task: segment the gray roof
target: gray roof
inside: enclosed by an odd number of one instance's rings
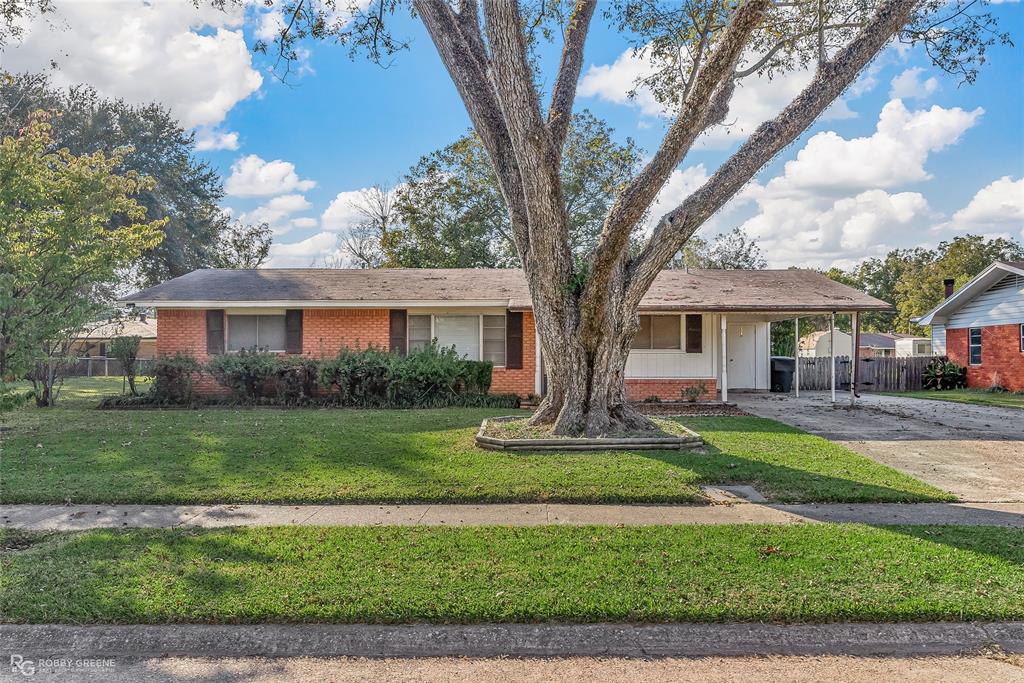
[[[265,269],[245,270],[201,269],[123,298],[122,302],[159,307],[196,307],[212,303],[241,305],[266,304],[360,305],[388,307],[451,302],[498,304],[520,310],[532,308],[529,293],[521,269]],[[668,270],[661,272],[640,305],[643,310],[764,311],[792,311],[887,310],[890,305],[811,270],[789,269],[785,270]]]

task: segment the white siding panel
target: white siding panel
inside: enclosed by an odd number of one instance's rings
[[[644,378],[650,379],[657,378],[715,378],[714,356],[715,334],[713,315],[703,315],[702,334],[702,354],[686,353],[681,350],[631,350],[626,365],[626,377],[635,379]]]
[[[1020,323],[1024,322],[1024,277],[1013,274],[1007,276],[983,293],[973,298],[952,314],[946,324],[947,328],[977,327]]]
[[[936,355],[946,355],[946,326],[942,324],[933,324],[931,327],[931,332],[933,347],[933,353]]]

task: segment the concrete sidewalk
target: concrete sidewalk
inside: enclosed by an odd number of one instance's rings
[[[120,505],[0,505],[0,528],[65,531],[99,528],[139,528],[269,526],[293,525],[316,526],[468,526],[491,525],[524,526],[557,525],[622,525],[629,526],[695,524],[789,524],[811,522],[852,522],[876,525],[917,524],[987,525],[1024,528],[1024,503],[821,504],[773,504],[737,503],[716,505],[594,505],[548,504],[441,505],[226,505],[204,506]]]

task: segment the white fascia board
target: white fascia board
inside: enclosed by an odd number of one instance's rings
[[[325,300],[303,301],[285,300],[239,301],[192,300],[184,301],[162,300],[137,300],[125,299],[117,301],[120,305],[131,304],[142,307],[196,309],[244,308],[340,308],[378,309],[385,308],[417,308],[432,307],[436,308],[495,307],[507,308],[510,300],[370,300],[339,300],[335,301]]]
[[[1008,264],[996,261],[976,276],[955,293],[924,315],[913,319],[912,322],[921,325],[930,325],[934,322],[945,322],[948,318],[948,313],[951,309],[955,310],[961,304],[971,298],[979,287],[989,286],[1002,279],[1002,275],[991,282],[988,282],[990,276],[994,271],[999,270],[1007,274],[1015,274],[1024,276],[1024,270],[1015,267]]]

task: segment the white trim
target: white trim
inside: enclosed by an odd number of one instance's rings
[[[969,300],[974,294],[974,290],[987,280],[988,276],[995,270],[1002,270],[1010,274],[1024,276],[1024,270],[1000,261],[995,261],[961,288],[930,311],[924,315],[911,320],[920,325],[931,325],[934,318],[940,315],[951,306],[963,300]]]
[[[537,396],[541,396],[543,380],[542,375],[541,350],[541,343],[539,333],[535,325],[535,371],[534,375],[535,388],[534,392]]]
[[[728,402],[728,373],[727,369],[728,361],[727,336],[728,331],[727,324],[727,316],[723,314],[721,317],[721,355],[722,359],[721,368],[721,376],[722,380],[721,393],[722,403]]]

